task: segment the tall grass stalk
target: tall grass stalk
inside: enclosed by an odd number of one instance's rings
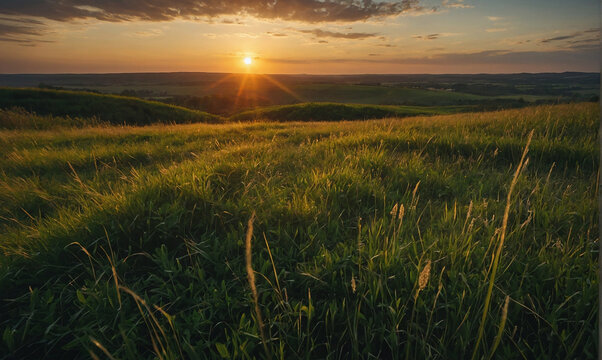
[[[494,341],[494,344],[492,348],[489,357],[490,360],[492,358],[495,352],[501,341],[507,318],[507,315],[510,297],[507,294],[505,301],[502,311],[502,313],[499,327],[497,335]]]
[[[491,274],[489,280],[489,284],[482,316],[476,343],[471,359],[475,360],[483,335],[486,318],[487,317],[491,301],[491,297],[499,262],[505,239],[513,191],[516,185],[519,176],[525,164],[528,151],[534,132],[534,129],[530,133],[521,158],[513,177],[507,196],[505,209],[502,224],[499,243],[494,256]]]
[[[251,289],[258,325],[262,342],[267,358],[271,359],[271,353],[268,347],[264,329],[264,325],[259,304],[258,294],[256,286],[255,275],[252,265],[252,249],[253,223],[256,216],[255,212],[253,212],[247,223],[247,228],[245,245],[246,249],[246,268],[249,285]]]

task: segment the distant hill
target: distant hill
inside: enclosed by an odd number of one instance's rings
[[[97,94],[84,92],[26,88],[0,88],[0,109],[21,108],[39,115],[49,115],[66,117],[92,118],[101,123],[132,125],[145,125],[159,123],[173,124],[180,123],[217,123],[222,122],[222,117],[203,112],[157,102],[122,96]]]
[[[407,106],[369,105],[327,103],[303,103],[299,104],[272,106],[242,112],[232,116],[227,120],[234,122],[238,121],[242,122],[246,121],[263,120],[284,122],[293,121],[329,121],[352,120],[361,120],[392,117],[402,117],[424,115],[431,115],[455,113],[468,110],[468,106],[429,107]]]

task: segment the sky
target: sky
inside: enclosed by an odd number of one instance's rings
[[[600,71],[600,0],[400,0],[136,0],[0,0],[0,73],[104,73],[127,72],[250,72],[271,74],[446,73],[508,73],[527,72]],[[250,66],[243,62],[245,56],[253,59]]]

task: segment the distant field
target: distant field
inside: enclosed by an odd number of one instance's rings
[[[110,95],[105,95],[82,92],[25,88],[0,88],[0,109],[22,108],[28,111],[32,111],[39,115],[79,118],[72,121],[73,125],[82,124],[81,118],[92,118],[92,123],[99,123],[137,125],[146,125],[156,123],[186,123],[205,122],[214,123],[222,121],[220,117],[203,112],[157,102],[143,100],[135,98]],[[25,118],[23,123],[15,123],[10,125],[16,127],[29,127],[29,122]],[[51,126],[50,121],[46,124],[42,121],[38,121],[36,126]]]
[[[51,130],[0,130],[0,349],[9,358],[34,358],[45,352],[55,358],[90,359],[90,352],[119,359],[266,358],[262,340],[274,358],[393,358],[468,359],[475,350],[480,327],[484,330],[475,358],[594,359],[597,351],[598,251],[599,103],[531,107],[515,110],[355,122],[156,125],[141,127],[110,126]],[[510,198],[507,228],[503,228],[506,199],[530,131],[534,131],[526,162]],[[263,326],[259,323],[246,272],[250,264],[254,273]],[[251,264],[245,262],[245,235],[253,212]]]
[[[392,74],[339,75],[278,75],[210,73],[133,73],[122,74],[0,74],[0,86],[33,87],[93,91],[109,94],[117,94],[164,102],[224,116],[229,116],[258,106],[281,105],[310,102],[326,102],[381,105],[428,106],[476,106],[483,110],[492,110],[522,107],[529,104],[535,104],[598,101],[600,92],[600,75],[595,73],[487,74],[449,75],[437,75],[419,74],[414,75]]]
[[[354,85],[337,84],[312,84],[308,85],[300,85],[293,88],[293,92],[299,95],[300,98],[306,101],[345,102],[351,103],[370,104],[411,105],[420,106],[445,106],[472,103],[488,99],[487,97],[441,90],[432,90],[416,89],[401,87]]]
[[[436,115],[470,111],[471,107],[465,106],[436,107],[400,106],[370,105],[327,103],[303,103],[301,104],[285,105],[264,107],[248,111],[244,111],[229,117],[228,121],[248,121],[263,120],[284,122],[295,121],[327,121],[356,120],[377,119],[391,117],[403,117],[425,115]]]

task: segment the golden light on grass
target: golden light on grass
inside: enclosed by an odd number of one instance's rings
[[[252,250],[253,224],[256,216],[254,210],[248,222],[245,243],[245,252],[246,264],[247,278],[251,289],[258,325],[262,342],[267,358],[271,358],[271,353],[267,346],[267,339],[264,332],[264,326],[258,300],[258,294],[255,282],[255,273],[252,264]]]

